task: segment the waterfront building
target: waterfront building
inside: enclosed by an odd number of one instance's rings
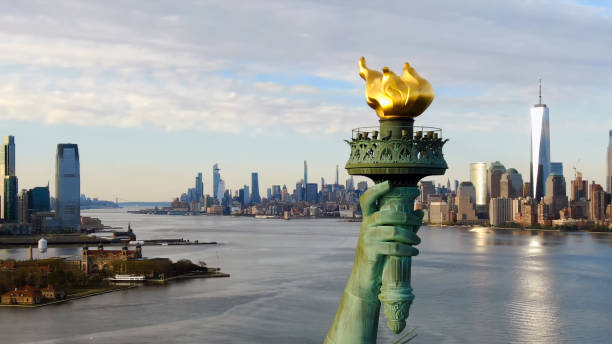
[[[5,183],[5,178],[8,176],[16,176],[15,167],[15,143],[14,136],[10,135],[4,137],[3,143],[0,152],[0,218],[7,220],[6,219],[5,212],[5,208],[6,204],[5,199],[9,198],[13,198],[12,195],[6,194]],[[16,196],[14,199],[16,200]]]
[[[272,190],[271,188],[267,188],[267,200],[270,201],[272,200]]]
[[[4,221],[9,222],[17,222],[18,218],[18,181],[16,176],[11,175],[9,176],[5,176],[4,181],[4,194],[2,200],[3,206],[3,217]]]
[[[561,162],[551,162],[550,165],[550,173],[553,173],[564,176],[563,169],[563,163]]]
[[[56,217],[63,229],[73,231],[78,231],[80,226],[80,168],[78,146],[75,144],[58,144],[57,149],[56,161],[55,188],[55,201]]]
[[[28,305],[39,304],[42,299],[42,295],[40,289],[32,286],[27,285],[21,288],[16,287],[5,293],[1,295],[1,304],[19,304]]]
[[[558,219],[560,211],[568,206],[568,200],[566,194],[566,183],[563,175],[552,172],[547,179],[546,185],[546,189],[545,193],[544,202],[549,207],[550,215],[551,219]]]
[[[66,293],[64,289],[63,288],[51,285],[49,285],[46,287],[41,289],[42,297],[46,299],[53,300],[58,300],[65,299],[66,295]]]
[[[575,179],[571,181],[571,201],[574,202],[581,200],[588,200],[588,181],[582,179],[582,172],[577,171],[575,175]]]
[[[471,182],[462,182],[459,187],[457,191],[456,199],[457,209],[457,221],[476,221],[477,219],[475,208],[476,190],[474,186]]]
[[[470,164],[470,180],[472,184],[475,189],[476,195],[475,201],[476,209],[476,214],[483,214],[488,213],[488,202],[489,198],[488,189],[488,171],[486,162],[477,162]]]
[[[419,182],[420,194],[419,199],[422,204],[427,204],[429,200],[429,196],[435,194],[435,187],[433,181],[421,181]]]
[[[192,199],[192,201],[196,201],[197,202],[202,203],[204,198],[203,185],[203,176],[202,172],[198,172],[198,173],[195,179],[195,199]]]
[[[258,173],[256,172],[252,172],[251,177],[251,202],[254,204],[260,204],[261,202],[260,191],[259,193]]]
[[[525,226],[534,226],[537,222],[537,205],[531,197],[522,199],[521,210],[521,224]]]
[[[281,199],[281,201],[285,202],[289,201],[289,195],[288,190],[286,186],[287,185],[283,185]]]
[[[502,175],[506,172],[506,167],[498,161],[496,161],[491,163],[489,168],[487,177],[489,182],[487,184],[488,188],[489,198],[496,198],[500,197],[500,184]]]
[[[521,175],[515,168],[510,168],[504,173],[502,175],[500,179],[500,197],[505,198],[515,198],[522,197],[523,187],[523,180]]]
[[[220,195],[219,193],[219,185],[221,178],[220,174],[220,170],[217,163],[216,162],[213,166],[213,198],[219,201],[220,203],[220,201],[223,196],[223,192],[222,191]]]
[[[540,202],[542,203],[537,204],[537,219],[539,224],[544,225],[551,225],[551,219],[552,221],[551,214],[551,209],[549,205],[544,203],[545,202]]]
[[[537,203],[545,194],[545,183],[550,171],[550,142],[549,119],[549,110],[546,104],[541,104],[541,83],[540,85],[539,103],[535,105],[531,108],[531,152],[530,175],[530,180],[532,188],[532,196]]]
[[[606,176],[607,192],[612,195],[612,130],[610,130],[609,133],[609,143],[607,149],[607,156],[606,154],[607,162],[607,171]]]
[[[81,263],[81,270],[87,273],[102,271],[111,267],[114,261],[125,261],[141,259],[142,257],[142,250],[140,245],[136,246],[135,250],[128,250],[128,246],[124,246],[121,250],[105,250],[102,244],[98,244],[97,250],[91,250],[86,246],[82,248]]]
[[[512,200],[509,198],[497,198],[491,198],[489,206],[489,214],[490,224],[493,226],[497,226],[502,225],[508,222],[513,222],[512,204]]]
[[[601,185],[592,182],[590,186],[590,194],[591,196],[589,204],[589,220],[596,221],[600,221],[605,219],[605,193]]]
[[[580,199],[575,201],[570,202],[570,204],[568,214],[569,218],[576,219],[587,219],[589,216],[589,210],[590,202],[584,199]]]
[[[449,204],[443,201],[433,201],[429,203],[428,213],[429,217],[428,222],[431,224],[442,224],[450,222],[449,215],[450,211]]]
[[[523,201],[523,198],[514,198],[516,199],[512,199],[512,221],[517,222],[517,223],[521,222],[521,216],[522,210],[521,206]]]

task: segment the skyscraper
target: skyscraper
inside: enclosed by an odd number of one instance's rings
[[[17,177],[13,175],[6,175],[3,181],[4,187],[4,197],[2,198],[3,208],[4,206],[3,215],[3,219],[8,222],[16,222],[18,218],[18,184]]]
[[[488,213],[488,202],[489,198],[488,189],[488,177],[487,162],[478,162],[476,163],[470,163],[470,180],[475,189],[475,198],[476,212],[480,214]]]
[[[505,198],[514,198],[521,197],[523,193],[523,180],[521,174],[517,170],[513,168],[509,168],[501,177],[500,184],[500,197]]]
[[[309,202],[310,203],[315,203],[317,202],[318,194],[318,187],[316,183],[309,183],[307,184],[306,185],[305,196],[305,201]]]
[[[335,185],[339,185],[339,167],[340,166],[336,165],[336,174]]]
[[[253,171],[252,175],[251,186],[252,191],[251,198],[251,202],[255,204],[259,204],[261,203],[261,199],[259,190],[258,179],[258,173]]]
[[[497,197],[499,198],[491,198],[489,208],[489,214],[490,224],[493,226],[497,226],[502,225],[513,220],[512,205],[512,200],[508,198]]]
[[[559,218],[559,211],[568,206],[568,199],[566,195],[566,183],[563,175],[555,173],[551,173],[547,179],[546,186],[546,190],[544,198],[544,203],[549,206],[550,212],[553,219]]]
[[[471,182],[462,182],[457,189],[456,201],[457,207],[457,221],[473,221],[477,219],[475,211],[475,206],[476,190]]]
[[[304,164],[304,175],[303,186],[305,190],[307,188],[308,180],[307,166],[307,162],[305,159]]]
[[[251,201],[250,198],[249,186],[248,185],[244,185],[243,188],[243,193],[244,193],[242,201],[243,201],[242,205],[245,206],[249,205]]]
[[[487,177],[488,181],[488,188],[489,198],[498,198],[500,195],[500,185],[502,174],[506,172],[505,166],[498,161],[496,161],[491,163],[489,168]]]
[[[221,204],[223,203],[223,199],[225,195],[225,184],[224,180],[220,179],[220,176],[217,183],[216,195],[218,195],[216,197],[220,205]]]
[[[195,180],[195,201],[199,202],[203,202],[204,195],[203,190],[203,179],[202,172],[199,172],[196,177]]]
[[[213,196],[214,198],[219,200],[223,197],[223,193],[222,192],[219,196],[219,192],[220,174],[218,164],[215,163],[213,166]]]
[[[609,133],[609,142],[607,150],[607,172],[606,177],[607,191],[608,193],[612,193],[612,130],[610,130]]]
[[[58,144],[57,148],[56,165],[56,173],[55,177],[56,181],[55,203],[56,217],[64,230],[78,231],[80,226],[80,167],[78,147],[76,144]]]
[[[420,181],[419,184],[420,193],[419,197],[419,201],[422,203],[428,203],[429,199],[429,196],[435,194],[435,186],[433,182],[434,181]]]
[[[49,186],[45,187],[35,187],[27,191],[27,201],[28,209],[29,213],[44,212],[50,212],[50,197]]]
[[[582,173],[577,171],[576,173],[575,180],[571,180],[571,201],[573,202],[581,200],[588,200],[588,182],[582,178]]]
[[[551,162],[550,165],[550,174],[554,173],[559,175],[563,175],[563,163],[561,162]]]
[[[550,143],[549,120],[549,110],[546,105],[541,103],[541,85],[540,83],[539,102],[531,108],[531,153],[530,176],[530,180],[532,188],[532,196],[536,201],[543,197],[545,193],[545,183],[550,171]]]
[[[4,139],[1,151],[0,170],[0,214],[1,218],[6,219],[5,212],[5,206],[6,204],[5,199],[12,198],[13,195],[6,194],[5,183],[5,178],[9,176],[15,176],[15,147],[14,136],[5,136]],[[15,193],[15,201],[17,196]]]
[[[603,188],[598,184],[593,181],[590,187],[590,191],[589,214],[589,220],[597,221],[598,220],[605,220],[605,194]]]

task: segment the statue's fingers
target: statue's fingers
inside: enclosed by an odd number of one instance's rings
[[[377,210],[376,202],[379,198],[390,190],[390,185],[388,181],[382,183],[376,184],[371,188],[366,191],[360,198],[360,202],[361,204],[363,217],[369,216]]]
[[[400,226],[379,226],[370,231],[365,234],[368,241],[395,242],[411,245],[418,245],[421,241],[419,237],[411,230],[407,228]]]
[[[375,244],[375,250],[377,254],[389,256],[403,256],[408,257],[415,256],[419,254],[419,250],[409,245],[399,243],[391,242],[379,242]]]

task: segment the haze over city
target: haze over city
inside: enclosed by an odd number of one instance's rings
[[[567,181],[571,178],[571,169],[577,162],[586,179],[604,183],[605,151],[612,119],[608,96],[611,90],[612,54],[610,6],[598,1],[473,2],[449,3],[443,9],[425,1],[379,5],[367,2],[352,2],[351,7],[319,2],[260,1],[256,2],[184,2],[180,7],[142,2],[138,5],[72,2],[0,4],[0,135],[15,135],[20,189],[52,183],[56,143],[74,142],[80,146],[82,193],[106,199],[118,197],[124,201],[168,201],[190,186],[197,171],[204,172],[204,193],[212,194],[212,164],[218,163],[228,188],[235,190],[250,181],[250,172],[259,172],[262,191],[273,184],[292,186],[301,178],[303,160],[308,160],[311,180],[333,180],[338,163],[341,183],[348,177],[343,169],[349,150],[345,142],[353,127],[378,125],[374,112],[364,104],[363,83],[356,71],[358,57],[364,55],[372,69],[388,66],[398,72],[406,59],[433,84],[437,97],[427,112],[416,120],[416,125],[443,127],[444,137],[451,140],[445,151],[449,172],[435,181],[469,180],[469,162],[501,160],[506,167],[516,167],[525,178],[529,175],[529,108],[537,103],[538,78],[543,80],[543,101],[550,109],[551,160],[563,162]],[[404,30],[396,30],[400,21]]]

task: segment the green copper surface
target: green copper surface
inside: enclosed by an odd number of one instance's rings
[[[408,266],[404,265],[402,271],[409,276],[410,257],[418,254],[418,250],[412,246],[421,243],[416,231],[420,225],[423,214],[419,211],[414,212],[411,205],[420,192],[417,187],[392,187],[388,181],[374,185],[360,199],[363,217],[353,268],[345,289],[343,297],[325,342],[330,343],[375,343],[378,329],[378,321],[381,301],[391,311],[387,317],[388,321],[398,328],[406,326],[402,315],[407,316],[408,310],[403,304],[404,299],[414,299],[410,284],[396,279],[391,270],[385,270],[389,260],[399,258],[408,259]],[[385,280],[389,286],[380,291]]]
[[[361,197],[363,220],[354,266],[333,324],[326,339],[326,343],[375,343],[381,302],[389,329],[398,334],[404,329],[414,297],[411,285],[411,257],[418,254],[418,250],[411,246],[419,244],[420,240],[416,234],[422,222],[423,212],[414,210],[414,202],[419,193],[417,182],[428,175],[443,175],[447,168],[442,149],[447,140],[442,139],[440,129],[415,127],[412,119],[382,119],[378,129],[355,129],[351,140],[347,142],[352,150],[346,168],[350,175],[361,175],[371,178],[376,184]]]

